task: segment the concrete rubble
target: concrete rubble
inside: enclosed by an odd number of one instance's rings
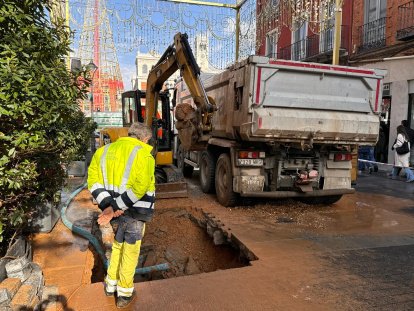
[[[6,264],[7,278],[0,283],[0,311],[6,311],[23,310],[27,309],[32,310],[39,310],[45,281],[41,267],[37,264],[29,261],[26,257],[22,257],[13,260]]]

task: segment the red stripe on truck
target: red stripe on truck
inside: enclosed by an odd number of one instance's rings
[[[299,67],[304,68],[310,68],[317,69],[330,70],[348,72],[352,73],[367,74],[374,74],[374,71],[355,69],[344,68],[331,66],[313,64],[305,63],[288,62],[284,61],[269,61],[270,64]]]
[[[258,78],[257,82],[256,99],[256,104],[259,104],[260,89],[261,75],[261,69],[263,68],[259,67],[258,68]]]
[[[375,105],[375,111],[378,111],[378,105],[379,97],[380,83],[380,79],[378,79],[377,82],[376,96]]]

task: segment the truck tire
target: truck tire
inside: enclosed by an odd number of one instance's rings
[[[199,176],[200,180],[201,188],[204,193],[214,193],[215,189],[215,178],[216,162],[216,158],[212,151],[208,150],[206,150],[201,154],[200,163],[200,174]]]
[[[216,195],[219,203],[224,206],[227,207],[235,206],[238,203],[239,195],[233,191],[233,178],[232,172],[231,161],[229,155],[224,153],[219,156],[216,167],[215,176],[215,185]]]
[[[337,202],[338,201],[342,198],[342,195],[331,195],[333,196],[315,197],[309,197],[305,198],[303,197],[295,198],[296,200],[306,204],[312,205],[319,204],[329,205]]]
[[[179,144],[177,152],[177,166],[183,173],[184,177],[186,177],[190,178],[192,175],[194,168],[194,167],[185,163],[184,160],[185,153],[184,149],[181,144]]]

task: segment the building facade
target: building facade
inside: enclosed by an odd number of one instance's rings
[[[414,0],[409,1],[405,0],[345,0],[342,9],[341,41],[340,46],[339,61],[341,65],[381,69],[387,69],[387,74],[384,80],[384,84],[381,119],[381,127],[386,137],[386,143],[383,150],[381,160],[393,164],[394,152],[390,149],[396,137],[396,127],[404,120],[408,120],[410,127],[414,129]],[[305,22],[294,31],[290,31],[296,27],[269,28],[264,32],[259,32],[257,54],[279,59],[323,63],[332,63],[334,35],[334,17],[327,22],[315,33],[314,25],[310,25]],[[259,14],[263,8],[270,0],[259,0],[257,11]]]
[[[349,65],[358,67],[386,69],[387,74],[384,80],[382,111],[381,119],[387,142],[386,150],[388,163],[394,163],[394,152],[390,149],[397,135],[396,128],[404,120],[408,120],[410,127],[414,129],[414,8],[414,1],[400,0],[354,0],[353,7],[352,50],[348,60]]]
[[[279,14],[285,16],[284,23],[289,25],[289,27],[285,26],[280,27],[276,24],[267,28],[265,32],[258,32],[258,41],[259,45],[256,49],[258,54],[278,59],[300,61],[324,63],[331,63],[332,61],[334,39],[335,27],[335,18],[331,18],[324,23],[318,25],[306,22],[299,24],[290,16],[291,20],[287,20],[286,14]],[[340,51],[341,63],[345,63],[351,49],[352,19],[352,0],[344,2],[342,9],[342,15],[341,36]],[[276,1],[274,0],[259,0],[258,5],[257,12],[261,12],[267,8],[269,1]],[[266,24],[272,25],[272,22],[265,20]],[[256,26],[263,27],[261,24]]]

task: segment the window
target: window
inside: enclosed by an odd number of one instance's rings
[[[110,105],[105,105],[104,107],[104,111],[108,112],[112,109],[110,109]]]
[[[334,28],[335,22],[335,18],[333,17],[326,22],[327,23],[322,23],[322,27],[321,25],[322,30],[320,34],[319,47],[320,54],[321,53],[325,53],[325,52],[333,50],[334,38],[334,32],[335,32]]]
[[[363,41],[363,45],[372,45],[373,47],[385,45],[385,30],[386,8],[386,0],[365,0],[364,13]]]
[[[277,32],[272,32],[274,33],[269,33],[266,37],[266,56],[270,57],[271,58],[277,58],[277,41],[278,39]]]
[[[366,24],[372,22],[381,18],[386,17],[386,0],[365,0],[364,17],[364,23]]]
[[[84,104],[84,109],[85,113],[87,110],[89,113],[90,109],[90,105],[88,104]]]
[[[306,56],[306,43],[307,23],[305,22],[294,32],[292,32],[292,47],[291,51],[292,55],[292,60],[304,60]],[[299,27],[298,23],[294,23],[298,26]]]
[[[135,109],[136,106],[135,99],[131,93],[131,97],[123,97],[123,108],[125,123],[130,124],[136,121],[137,116],[136,113]]]
[[[408,106],[409,114],[408,118],[409,126],[410,128],[414,128],[414,94],[409,94],[409,102]]]
[[[144,74],[148,73],[148,68],[146,64],[145,63],[142,67],[142,73]]]
[[[110,96],[109,95],[105,95],[104,98],[104,103],[106,104],[110,103]]]

